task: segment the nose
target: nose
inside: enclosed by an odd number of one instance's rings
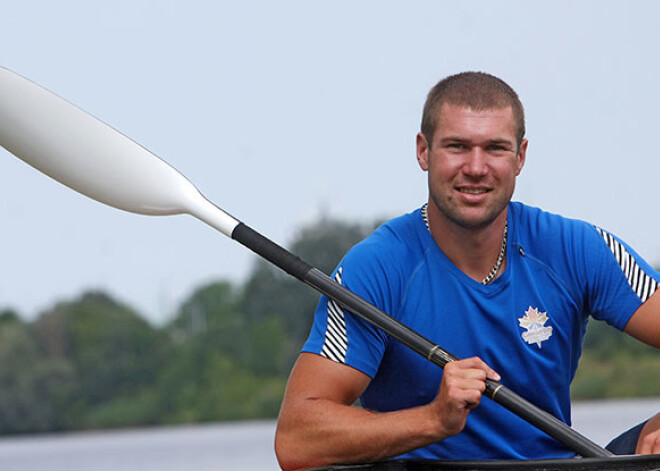
[[[466,160],[463,168],[463,172],[468,175],[475,176],[485,176],[488,170],[486,153],[480,147],[474,146],[466,156]]]

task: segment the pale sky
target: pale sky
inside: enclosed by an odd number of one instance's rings
[[[354,221],[369,221],[414,210],[426,200],[426,176],[417,167],[414,144],[426,92],[443,76],[466,70],[483,70],[500,76],[517,90],[526,108],[529,145],[527,160],[514,199],[600,225],[628,241],[650,264],[660,265],[660,220],[658,216],[659,158],[660,60],[658,56],[660,3],[651,1],[288,1],[117,0],[110,2],[82,0],[0,0],[0,64],[42,85],[126,134],[180,170],[213,202],[277,242],[287,246],[300,226],[324,213]],[[244,281],[256,257],[234,242],[189,216],[151,217],[130,214],[93,202],[40,174],[0,148],[0,308],[12,307],[30,320],[57,301],[72,300],[88,289],[103,289],[157,323],[165,322],[196,287],[216,279]]]

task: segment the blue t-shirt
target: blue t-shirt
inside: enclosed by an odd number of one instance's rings
[[[505,271],[489,285],[483,285],[464,274],[440,250],[425,225],[420,210],[389,221],[349,252],[340,263],[333,276],[343,285],[438,345],[461,358],[478,356],[502,375],[502,384],[570,425],[570,385],[576,370],[589,314],[622,330],[632,315],[657,288],[660,275],[623,242],[605,231],[584,222],[565,218],[517,203],[509,203],[507,265]],[[316,353],[364,372],[373,379],[361,398],[362,407],[376,411],[391,411],[427,404],[435,398],[442,378],[442,370],[368,323],[354,316],[323,296],[317,309],[311,334],[302,351]],[[485,399],[469,414],[465,429],[458,435],[401,456],[407,458],[450,459],[514,459],[557,458],[573,456],[573,452],[493,401]]]

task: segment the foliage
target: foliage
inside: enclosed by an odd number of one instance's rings
[[[74,428],[101,427],[112,425],[99,420],[93,411],[98,408],[103,409],[119,397],[134,396],[154,384],[158,373],[171,351],[172,343],[168,335],[150,326],[137,313],[102,293],[91,292],[72,302],[60,303],[42,315],[33,325],[33,335],[43,355],[48,359],[66,364],[75,374],[75,388],[67,398],[67,405],[61,411],[65,425]],[[155,422],[155,418],[140,417],[140,424]]]
[[[38,432],[63,429],[67,427],[66,419],[60,412],[66,407],[74,391],[75,373],[68,362],[48,358],[41,354],[37,342],[30,333],[28,326],[16,320],[12,322],[1,322],[0,327],[0,432],[7,433]]]
[[[626,397],[660,396],[660,355],[656,349],[642,343],[602,322],[591,320],[584,343],[584,352],[571,390],[573,399],[586,399]]]

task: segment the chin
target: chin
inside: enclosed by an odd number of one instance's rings
[[[489,226],[496,220],[501,213],[501,211],[497,212],[488,212],[480,211],[476,214],[472,211],[463,211],[458,213],[450,214],[445,213],[448,218],[456,224],[467,229],[481,229]]]
[[[445,219],[457,225],[466,229],[481,229],[487,227],[499,218],[506,209],[508,201],[498,197],[496,201],[483,202],[486,204],[472,206],[459,204],[459,202],[450,198],[445,199],[437,198],[432,198],[436,206]]]

